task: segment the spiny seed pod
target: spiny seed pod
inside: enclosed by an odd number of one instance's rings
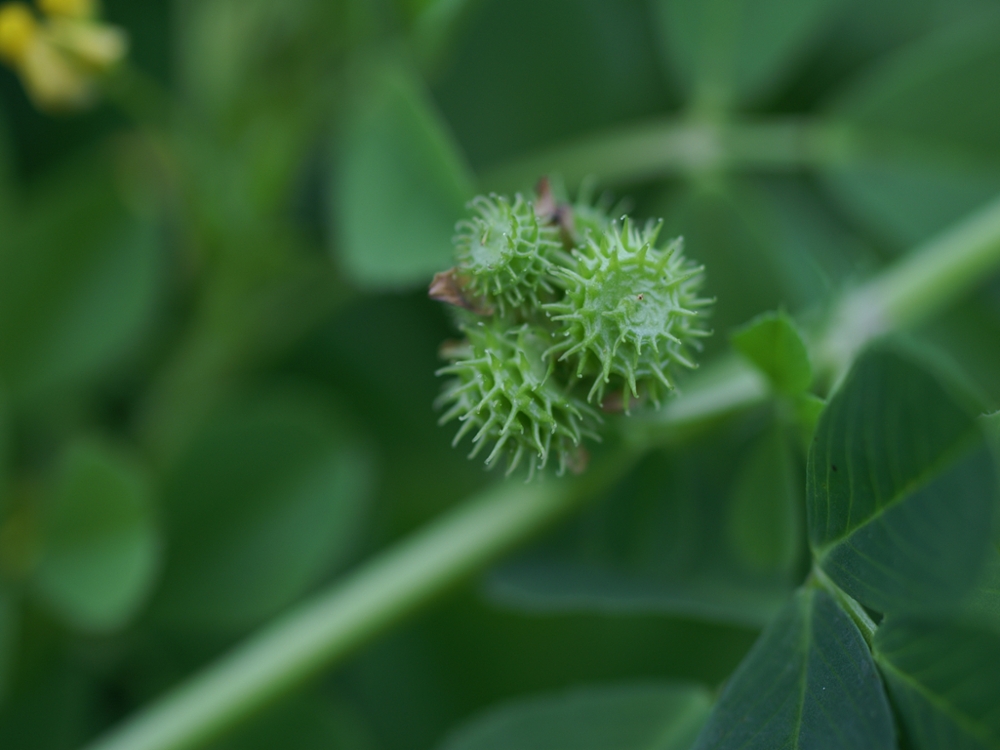
[[[613,375],[621,380],[637,399],[640,384],[656,405],[673,386],[669,372],[674,363],[690,368],[696,367],[687,350],[700,348],[700,338],[710,334],[700,326],[699,311],[712,302],[697,295],[703,280],[703,269],[684,259],[680,237],[663,249],[654,248],[662,223],[648,225],[640,232],[626,219],[619,229],[617,222],[597,236],[590,236],[586,246],[576,251],[574,267],[556,270],[566,293],[561,301],[544,305],[544,309],[561,328],[555,335],[563,339],[546,351],[546,358],[572,361],[577,377],[595,376],[587,401],[601,401]]]
[[[500,319],[485,322],[473,322],[463,327],[469,341],[444,353],[453,362],[437,372],[454,376],[439,399],[437,406],[451,405],[438,423],[444,424],[456,418],[463,423],[454,440],[455,445],[467,434],[474,431],[472,459],[490,442],[494,443],[486,462],[491,468],[504,453],[508,456],[508,474],[515,470],[526,454],[529,460],[529,476],[546,465],[552,451],[558,455],[560,473],[578,461],[583,437],[600,440],[594,429],[601,420],[598,414],[580,399],[568,393],[568,388],[553,376],[554,362],[542,356],[552,343],[551,337],[544,329],[528,324],[512,327]]]
[[[606,192],[594,197],[595,184],[590,180],[585,180],[581,186],[575,202],[572,206],[572,212],[574,219],[576,244],[581,245],[586,243],[589,237],[598,237],[612,226],[611,215],[621,215],[627,211],[623,201],[613,208],[613,199],[610,193]]]
[[[558,228],[542,223],[537,216],[532,203],[517,195],[512,204],[505,196],[477,196],[469,205],[478,215],[457,224],[455,242],[457,257],[456,276],[463,281],[465,295],[482,301],[484,307],[495,307],[502,316],[517,310],[531,310],[552,294],[551,275],[553,257],[561,251]]]

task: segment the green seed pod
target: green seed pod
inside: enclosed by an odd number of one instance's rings
[[[495,442],[486,462],[491,468],[504,453],[508,458],[508,475],[527,455],[531,473],[545,467],[552,451],[558,455],[560,474],[575,462],[583,437],[600,440],[594,429],[601,420],[599,415],[580,399],[568,393],[568,388],[553,377],[554,361],[542,356],[553,340],[544,329],[528,324],[512,327],[503,320],[494,319],[463,325],[468,341],[446,353],[452,363],[437,372],[454,376],[438,400],[438,407],[451,404],[439,423],[444,424],[457,418],[463,423],[454,440],[455,445],[467,434],[474,431],[471,458],[477,455],[487,443]]]
[[[697,295],[703,282],[703,269],[684,259],[680,237],[661,250],[654,247],[662,222],[637,231],[626,218],[620,228],[616,223],[597,236],[589,236],[587,245],[576,252],[574,266],[556,271],[566,292],[562,300],[542,306],[561,329],[555,334],[564,338],[546,352],[547,357],[571,361],[578,377],[595,376],[587,401],[603,401],[605,389],[615,375],[638,399],[640,385],[656,405],[673,387],[669,370],[675,364],[694,369],[689,349],[700,349],[700,338],[710,334],[701,325],[700,310],[712,302]]]
[[[477,196],[469,205],[477,214],[470,219],[461,221],[456,226],[457,277],[461,278],[466,294],[481,301],[487,307],[495,307],[502,316],[516,311],[532,311],[553,293],[551,278],[553,259],[561,250],[558,228],[539,222],[532,203],[517,195],[512,204],[505,196]]]

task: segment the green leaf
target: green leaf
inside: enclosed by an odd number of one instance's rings
[[[993,451],[997,461],[1000,462],[1000,411],[991,414],[983,416],[981,422],[986,433],[987,439]]]
[[[759,227],[748,210],[749,204],[744,199],[743,182],[717,190],[686,189],[665,210],[666,221],[663,234],[667,236],[683,235],[686,249],[691,258],[706,267],[705,295],[718,300],[713,307],[712,324],[717,330],[728,330],[769,309],[777,308],[783,303],[784,295],[780,275],[782,263],[770,250],[776,243],[770,227]],[[722,347],[727,343],[723,337],[717,336],[706,341],[709,351],[713,346]]]
[[[7,500],[12,444],[10,432],[9,413],[4,394],[0,390],[0,524],[5,519]]]
[[[793,320],[784,311],[763,313],[732,333],[730,339],[734,347],[767,376],[775,389],[784,395],[794,396],[804,392],[812,383],[812,368],[806,344],[801,333]]]
[[[808,461],[807,502],[810,536],[817,562],[841,588],[867,606],[885,612],[938,604],[958,598],[974,583],[985,557],[991,537],[997,482],[986,441],[966,398],[941,378],[899,350],[882,347],[863,353],[823,414]]]
[[[520,701],[489,711],[456,731],[442,746],[443,750],[576,750],[687,750],[711,709],[711,695],[706,689],[694,685],[652,683],[579,689]]]
[[[800,558],[802,550],[800,509],[802,501],[801,481],[796,478],[798,467],[794,464],[790,449],[780,425],[774,425],[758,438],[738,469],[728,517],[728,531],[735,551],[749,567],[765,572],[790,574]]]
[[[776,748],[808,748],[812,750],[884,750],[895,747],[895,733],[890,709],[868,648],[853,622],[826,591],[809,587],[798,592],[779,617],[768,627],[727,684],[693,750],[772,750]]]
[[[51,388],[86,381],[126,354],[148,323],[156,301],[157,278],[159,271],[159,238],[155,228],[129,215],[118,195],[111,173],[105,166],[86,160],[40,190],[9,232],[0,233],[0,382],[13,397],[40,394]]]
[[[943,621],[924,617],[888,617],[875,634],[874,655],[902,721],[903,733],[917,750],[996,750],[1000,745],[1000,634],[962,623]]]
[[[760,238],[760,255],[773,257],[776,277],[781,281],[782,305],[794,311],[808,312],[832,297],[843,285],[875,268],[879,259],[870,247],[843,221],[843,217],[825,194],[810,179],[800,176],[783,176],[762,174],[740,180],[736,194],[746,221]]]
[[[322,691],[314,690],[304,694],[291,697],[257,715],[224,739],[209,745],[209,750],[273,750],[277,748],[291,748],[295,750],[370,750],[375,747],[365,728],[354,714]]]
[[[425,69],[437,69],[444,62],[457,30],[480,0],[419,0],[412,31],[412,36],[414,47],[418,54]]]
[[[10,222],[14,209],[13,166],[11,156],[11,144],[5,114],[0,110],[0,225],[5,225]]]
[[[706,267],[706,294],[716,299],[711,321],[716,331],[728,331],[769,310],[780,308],[807,311],[831,298],[831,293],[872,263],[872,253],[844,228],[843,221],[830,210],[827,200],[803,179],[729,176],[725,181],[713,181],[710,185],[698,184],[668,193],[656,211],[666,217],[664,236],[684,235],[686,253]],[[706,341],[709,350],[729,343],[724,336],[716,336]]]
[[[46,655],[49,663],[37,665],[33,674],[0,705],[0,747],[22,750],[69,750],[80,747],[93,736],[94,728],[106,715],[99,712],[94,705],[99,686],[78,668],[56,658],[51,653]]]
[[[807,453],[822,414],[827,404],[825,400],[813,394],[805,393],[796,398],[794,402],[795,417],[799,424],[804,441],[805,449]]]
[[[756,447],[753,437],[762,433],[758,415],[669,451],[654,451],[600,503],[575,517],[540,543],[501,566],[488,580],[488,593],[500,603],[529,611],[654,612],[716,622],[763,627],[781,610],[793,589],[786,571],[762,570],[745,561],[746,551],[736,547],[727,519],[734,489],[739,489],[737,471]]]
[[[709,97],[723,104],[758,99],[776,88],[786,77],[793,65],[841,3],[837,0],[659,0],[653,6],[666,55],[673,72],[689,93]]]
[[[12,677],[14,662],[15,649],[17,642],[18,611],[11,591],[0,587],[0,703],[2,703]]]
[[[502,166],[505,161],[580,136],[667,112],[680,104],[667,88],[657,57],[646,0],[624,0],[611,4],[603,0],[508,0],[493,2],[478,1],[468,23],[456,38],[447,64],[433,82],[435,96],[475,168]],[[528,191],[549,168],[545,168],[514,188]]]
[[[344,432],[326,404],[306,394],[287,393],[260,397],[247,404],[233,406],[206,425],[165,479],[163,494],[169,541],[163,583],[150,609],[157,620],[179,628],[222,632],[247,627],[273,614],[302,594],[348,552],[358,530],[369,478],[368,452]]]
[[[383,64],[372,72],[352,110],[339,149],[332,206],[339,255],[348,271],[359,284],[371,287],[388,288],[428,283],[434,273],[454,265],[452,239],[455,224],[464,214],[464,205],[474,194],[473,180],[456,145],[413,74],[392,64]]]
[[[859,155],[849,164],[828,169],[827,184],[844,205],[903,246],[910,246],[941,230],[1000,192],[1000,134],[993,125],[1000,117],[1000,102],[993,94],[1000,69],[1000,14],[980,14],[950,25],[896,53],[839,95],[827,108],[828,115],[849,130]]]
[[[68,449],[62,461],[55,484],[44,500],[40,520],[41,556],[32,579],[33,590],[71,624],[84,630],[105,631],[121,627],[133,615],[151,587],[159,558],[159,541],[147,479],[137,467],[102,445],[89,441],[79,441]]]
[[[1000,546],[994,546],[988,554],[987,561],[982,573],[976,585],[968,595],[962,601],[962,611],[968,619],[976,621],[988,627],[992,627],[996,633],[1000,634]]]

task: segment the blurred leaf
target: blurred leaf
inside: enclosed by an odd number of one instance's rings
[[[798,592],[780,616],[770,625],[726,685],[705,727],[694,745],[694,750],[772,750],[776,748],[808,748],[812,750],[885,750],[896,746],[892,715],[868,648],[856,626],[825,591],[808,587]]]
[[[804,179],[730,177],[724,181],[689,186],[677,191],[664,192],[668,199],[648,206],[648,214],[666,216],[665,234],[684,236],[686,253],[706,266],[706,292],[717,300],[712,310],[712,324],[717,332],[726,332],[769,310],[784,308],[814,319],[817,311],[841,286],[874,264],[870,250],[848,231],[812,187]],[[717,336],[707,342],[709,350],[726,344],[725,336]]]
[[[82,440],[73,445],[64,456],[55,485],[45,499],[40,520],[42,553],[32,581],[34,589],[49,605],[74,626],[87,630],[104,631],[121,627],[131,617],[150,589],[159,557],[159,541],[147,479],[138,468],[97,443]]]
[[[1000,545],[995,545],[990,551],[983,571],[976,585],[962,603],[962,611],[971,619],[993,628],[996,633],[1000,636]]]
[[[286,107],[301,115],[316,105],[314,100],[329,94],[322,86],[329,81],[330,71],[326,66],[351,40],[352,31],[360,42],[365,36],[350,21],[350,12],[364,3],[329,3],[312,0],[286,0],[278,4],[267,0],[197,0],[172,3],[176,27],[176,66],[186,105],[194,104],[202,114],[211,114],[219,125],[232,127],[234,120],[251,119],[261,113]],[[313,83],[313,91],[306,88],[308,83]]]
[[[861,356],[823,414],[809,458],[807,484],[810,537],[818,563],[837,584],[862,603],[883,613],[956,599],[974,583],[990,542],[997,484],[985,438],[967,400],[956,389],[900,351],[878,347]]]
[[[454,40],[457,30],[471,13],[472,8],[483,0],[420,0],[410,5],[419,5],[412,29],[413,43],[425,69],[434,69],[440,66]]]
[[[724,105],[761,98],[779,85],[808,44],[842,2],[838,0],[667,0],[656,0],[653,6],[667,59],[674,74],[691,96],[709,98],[712,104]]]
[[[12,458],[12,437],[10,433],[11,426],[9,420],[9,413],[7,404],[4,394],[0,390],[0,525],[5,520],[7,505],[8,485],[10,469],[10,462]]]
[[[0,234],[0,381],[15,396],[36,395],[48,389],[88,379],[128,352],[147,323],[156,301],[157,276],[159,272],[159,238],[154,228],[128,215],[119,198],[107,166],[87,159],[33,196],[12,231]]]
[[[1000,192],[1000,133],[993,125],[1000,117],[1000,100],[994,95],[996,78],[1000,73],[1000,17],[995,10],[945,27],[889,58],[831,102],[827,113],[858,136],[853,148],[860,149],[857,163],[829,168],[826,183],[845,206],[904,246],[910,246],[939,231]]]
[[[763,313],[732,333],[730,337],[733,346],[768,377],[772,385],[778,392],[791,396],[797,395],[808,389],[812,382],[812,368],[807,348],[802,335],[795,323],[787,314],[782,311]]]
[[[824,194],[805,176],[756,175],[735,183],[734,197],[746,222],[760,239],[762,253],[770,259],[775,277],[780,286],[783,306],[801,316],[812,317],[844,284],[869,275],[875,270],[877,258],[870,247],[849,228]]]
[[[727,523],[727,528],[734,550],[749,567],[764,572],[790,574],[799,560],[802,550],[800,508],[802,504],[802,490],[797,476],[798,468],[795,464],[781,426],[776,424],[757,439],[737,471]]]
[[[0,227],[6,227],[13,217],[14,207],[13,165],[11,155],[11,143],[6,119],[3,110],[0,108]]]
[[[995,409],[1000,407],[1000,378],[995,377],[1000,370],[1000,317],[990,307],[986,295],[980,294],[950,307],[944,314],[937,316],[920,330],[920,335],[947,354],[958,363],[961,370],[973,383],[978,392],[984,393],[988,408]]]
[[[314,690],[302,695],[295,695],[255,717],[222,740],[211,744],[210,750],[340,750],[370,750],[375,746],[358,718],[331,697],[318,690]]]
[[[0,587],[0,706],[6,696],[13,672],[15,651],[17,643],[17,634],[18,616],[17,607],[10,591]]]
[[[456,221],[463,216],[465,202],[472,197],[474,189],[471,176],[455,143],[414,75],[402,68],[385,63],[370,73],[352,110],[340,148],[332,200],[332,211],[337,232],[339,252],[348,271],[360,285],[386,288],[428,283],[432,274],[453,265],[452,237]]]
[[[364,295],[358,298],[303,346],[298,364],[310,377],[352,397],[347,405],[378,445],[380,461],[393,470],[381,473],[372,517],[376,538],[389,539],[416,528],[493,479],[478,463],[467,460],[466,453],[450,446],[454,433],[439,426],[433,404],[444,384],[434,373],[442,364],[437,352],[442,341],[457,334],[442,304],[429,300],[424,289],[405,294]]]
[[[732,492],[737,485],[736,471],[754,445],[751,439],[761,428],[744,422],[672,451],[654,451],[599,504],[577,516],[543,542],[500,567],[488,580],[489,592],[499,602],[531,611],[661,612],[704,620],[760,627],[768,623],[784,604],[792,590],[785,573],[756,571],[735,547],[725,519],[731,512]]]
[[[245,628],[278,611],[303,593],[348,552],[359,525],[369,477],[368,453],[348,434],[342,431],[324,403],[304,394],[259,397],[240,408],[235,407],[208,424],[165,478],[163,493],[169,540],[163,583],[151,608],[156,619],[178,627],[218,631]]]
[[[435,97],[477,172],[531,151],[619,124],[662,114],[679,104],[660,71],[646,0],[545,0],[506,0],[478,3],[434,85]],[[528,190],[542,174],[538,173],[519,189]]]
[[[712,697],[706,689],[693,685],[652,683],[579,689],[520,701],[488,711],[454,732],[442,746],[443,750],[574,750],[687,750],[711,709]]]
[[[780,307],[785,302],[779,270],[780,264],[771,251],[776,243],[769,227],[758,224],[747,211],[748,205],[743,199],[742,184],[732,184],[722,190],[694,188],[686,189],[666,212],[665,234],[684,236],[686,253],[706,268],[705,293],[717,300],[712,310],[712,323],[716,330],[725,331],[743,323],[762,312]],[[726,343],[723,337],[708,339],[708,346],[722,347]]]
[[[874,655],[902,721],[903,732],[916,750],[996,750],[1000,745],[1000,635],[961,623],[917,617],[889,617],[877,630],[874,642]]]
[[[794,402],[795,414],[800,426],[804,445],[807,453],[822,414],[827,402],[814,394],[806,393],[798,397]]]
[[[47,665],[36,673],[7,698],[0,708],[0,747],[21,750],[77,750],[94,730],[96,685],[78,670],[64,663],[53,665]]]

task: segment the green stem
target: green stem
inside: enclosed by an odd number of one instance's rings
[[[836,374],[845,372],[855,356],[868,342],[888,332],[911,327],[929,318],[990,277],[1000,264],[1000,198],[912,251],[899,262],[870,281],[846,294],[835,307],[828,330],[817,346],[817,359],[822,367]]]
[[[857,146],[849,132],[839,125],[813,122],[796,118],[722,123],[696,119],[679,118],[635,125],[587,137],[573,143],[526,157],[489,172],[482,177],[483,185],[489,190],[510,191],[531,187],[541,174],[559,173],[571,187],[589,175],[601,175],[602,184],[615,184],[671,175],[715,171],[722,169],[792,170],[816,164],[840,161]]]
[[[665,442],[674,442],[684,438],[692,430],[701,429],[716,419],[766,402],[772,394],[764,376],[744,359],[736,356],[723,356],[698,371],[679,388],[680,395],[666,403],[660,410],[626,418],[619,423],[622,437],[631,444],[643,449]]]
[[[637,457],[633,451],[620,450],[595,461],[585,477],[524,484],[512,481],[498,483],[409,539],[388,550],[326,592],[292,610],[188,682],[88,747],[92,750],[176,750],[200,746],[349,653],[550,524],[567,514],[622,475]]]

